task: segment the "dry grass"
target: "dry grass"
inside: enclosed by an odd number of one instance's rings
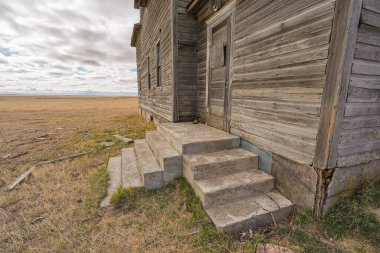
[[[147,125],[138,115],[137,98],[129,98],[97,97],[93,98],[75,97],[29,97],[1,96],[0,101],[0,188],[3,188],[36,162],[88,150],[92,154],[73,160],[45,166],[37,169],[28,180],[11,192],[1,192],[0,199],[0,252],[60,252],[75,251],[89,251],[93,242],[91,232],[98,220],[103,214],[98,207],[98,202],[104,193],[106,178],[106,163],[109,156],[117,154],[124,144],[112,137],[114,133],[127,134],[133,138],[143,138],[146,129],[153,129],[153,125]],[[108,149],[102,148],[98,142],[113,139],[116,145]],[[3,155],[27,153],[13,159],[2,159]],[[47,135],[48,139],[43,141],[35,141],[36,137]],[[38,221],[32,222],[36,217],[46,217]]]
[[[83,151],[91,151],[89,155],[73,160],[45,166],[36,170],[28,180],[10,192],[0,192],[0,252],[227,252],[253,252],[258,242],[272,242],[289,247],[298,252],[376,252],[377,246],[365,240],[346,236],[340,239],[331,239],[308,212],[300,211],[295,214],[289,224],[245,235],[244,239],[227,236],[217,232],[204,212],[198,199],[184,179],[179,179],[157,191],[143,191],[139,190],[120,194],[127,203],[119,202],[119,208],[99,209],[99,203],[105,193],[107,180],[106,163],[109,157],[119,153],[124,144],[112,137],[115,132],[135,139],[144,137],[146,130],[153,130],[154,126],[146,124],[138,115],[137,98],[114,98],[48,97],[0,97],[0,187],[1,189],[36,162]],[[1,159],[4,154],[29,152],[14,159]],[[103,148],[98,142],[112,140],[116,144],[110,148]],[[48,134],[48,140],[33,143],[33,138]]]

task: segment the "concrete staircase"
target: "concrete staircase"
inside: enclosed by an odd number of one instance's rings
[[[125,187],[144,186],[149,189],[156,189],[162,187],[173,179],[182,175],[187,179],[200,199],[206,211],[218,230],[228,233],[237,233],[249,229],[253,229],[283,221],[292,211],[294,205],[274,188],[274,177],[258,169],[258,156],[240,148],[240,138],[202,124],[182,123],[165,123],[158,126],[157,131],[148,132],[145,140],[136,140],[134,148],[123,149],[121,156],[110,158],[109,167],[115,166],[120,160],[121,184]],[[119,174],[110,172],[110,176]]]

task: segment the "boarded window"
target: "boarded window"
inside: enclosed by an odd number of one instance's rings
[[[225,55],[226,49],[225,42],[220,42],[210,47],[210,67],[213,69],[220,67],[225,66]]]

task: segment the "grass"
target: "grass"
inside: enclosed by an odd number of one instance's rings
[[[113,206],[115,208],[119,208],[123,207],[127,210],[132,210],[136,208],[137,204],[138,201],[144,196],[146,192],[145,188],[139,187],[134,187],[136,188],[131,187],[126,189],[122,187],[119,187],[115,193],[111,196],[110,202]]]
[[[280,224],[276,227],[255,232],[248,232],[238,237],[219,233],[209,219],[200,202],[184,178],[178,178],[164,188],[154,191],[149,191],[138,189],[120,189],[114,196],[115,211],[135,218],[137,224],[144,224],[155,223],[148,232],[156,234],[155,239],[158,244],[165,245],[170,238],[170,243],[183,246],[190,251],[201,252],[254,252],[258,243],[273,243],[288,247],[297,252],[304,252],[327,253],[334,252],[338,253],[349,252],[378,252],[379,241],[373,238],[378,237],[379,224],[368,211],[371,203],[378,203],[379,184],[369,186],[360,190],[352,196],[344,199],[324,218],[315,218],[311,209],[296,209],[288,224]],[[151,244],[140,243],[137,252],[145,252],[150,250]],[[361,209],[354,212],[347,213],[347,209],[357,205],[358,199],[362,205]],[[347,219],[362,219],[362,221],[354,224],[343,221]],[[370,232],[367,228],[371,228],[371,232],[362,234],[351,232],[363,230]],[[143,221],[137,217],[144,217]],[[159,223],[164,225],[156,227]],[[185,244],[182,242],[186,238]]]
[[[107,192],[107,188],[108,174],[107,169],[106,167],[102,167],[101,169],[95,171],[90,174],[87,180],[88,180],[90,188],[90,190],[87,194],[87,197],[85,201],[84,208],[87,213],[92,213],[97,210],[103,198],[106,196]]]
[[[254,252],[258,243],[273,243],[290,248],[296,252],[380,252],[378,236],[379,227],[368,210],[379,204],[379,184],[366,187],[340,201],[324,219],[315,219],[309,209],[297,209],[287,223],[238,236],[232,236],[219,233],[212,224],[198,199],[187,182],[181,178],[156,191],[147,191],[143,189],[119,189],[112,199],[115,208],[100,209],[99,204],[105,195],[107,183],[107,171],[106,167],[109,157],[120,154],[120,149],[128,146],[113,137],[115,133],[134,139],[145,138],[145,131],[154,129],[153,125],[145,123],[143,119],[137,115],[137,102],[131,100],[104,98],[85,99],[77,98],[12,98],[0,100],[0,128],[9,130],[2,133],[1,140],[8,144],[0,146],[0,153],[10,153],[28,151],[27,155],[11,160],[0,160],[2,168],[0,183],[1,188],[36,162],[83,151],[90,151],[90,154],[70,161],[44,166],[35,171],[30,178],[13,191],[0,194],[0,252],[180,252],[222,252],[231,253]],[[18,145],[47,133],[53,133],[49,141],[24,145]],[[107,149],[99,144],[103,141],[111,141],[115,144]],[[46,217],[35,224],[30,223],[33,219],[42,215]],[[17,122],[17,130],[13,127]]]
[[[346,236],[352,236],[370,242],[370,243],[380,245],[380,223],[373,213],[369,212],[370,208],[380,208],[380,182],[377,183],[369,185],[361,188],[353,194],[342,199],[337,203],[323,220],[323,230],[330,236],[336,238],[342,238]]]

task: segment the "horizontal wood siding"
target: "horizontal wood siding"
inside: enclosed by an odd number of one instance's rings
[[[292,0],[277,1],[263,0],[238,0],[236,8],[235,38],[234,47],[231,120],[231,132],[256,145],[268,149],[273,152],[303,163],[311,164],[313,160],[319,123],[322,94],[326,76],[326,66],[335,4],[335,0],[306,0],[302,1]]]
[[[195,17],[187,13],[187,6],[191,0],[178,0],[178,19],[177,23],[178,25],[177,29],[178,35],[178,107],[179,121],[190,121],[196,118],[197,112],[197,89],[196,85],[197,79],[197,57],[196,53],[197,37],[197,21]]]
[[[380,60],[380,1],[370,0],[364,0],[361,16],[361,24],[358,32],[351,73],[349,89],[346,104],[342,127],[338,147],[338,159],[337,163],[338,167],[352,166],[357,164],[366,163],[372,160],[380,159]]]
[[[172,67],[172,35],[171,31],[172,23],[172,12],[171,1],[149,1],[142,15],[140,37],[137,46],[137,55],[138,74],[141,84],[141,89],[139,99],[139,104],[141,108],[150,112],[157,116],[161,121],[173,121],[173,83],[172,78],[173,74]],[[161,61],[162,75],[161,86],[157,88],[156,53],[156,45],[159,40],[161,45]],[[147,65],[148,56],[150,60],[151,80],[151,89],[148,89],[148,72]]]

